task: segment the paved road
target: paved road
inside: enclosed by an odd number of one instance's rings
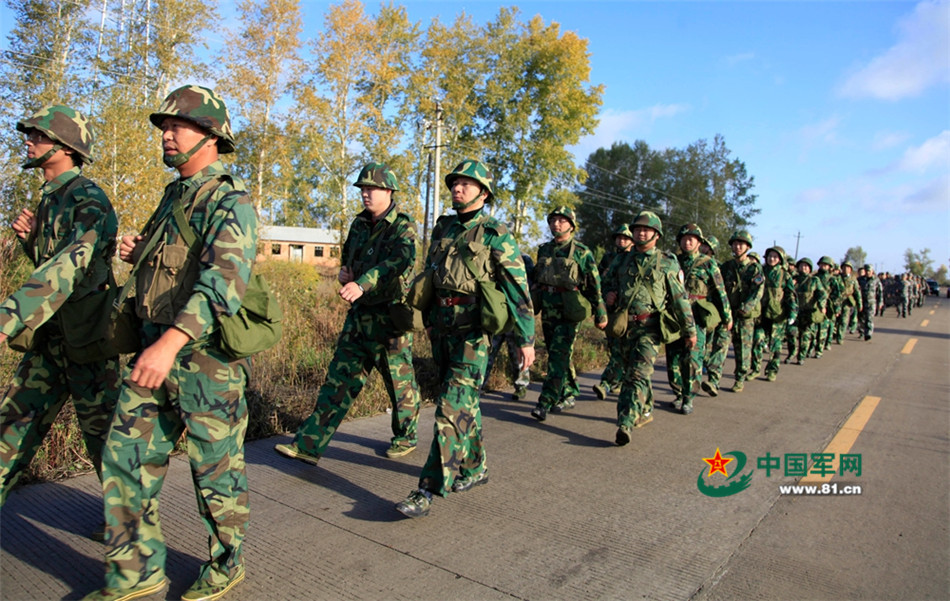
[[[754,381],[741,393],[699,399],[693,416],[669,412],[670,393],[661,364],[655,377],[658,416],[624,448],[613,446],[615,407],[586,393],[575,410],[538,424],[528,414],[538,390],[522,403],[491,393],[482,400],[491,479],[487,486],[436,500],[428,518],[406,520],[392,508],[414,487],[425,454],[421,450],[395,462],[386,458],[389,417],[381,416],[344,423],[319,468],[282,458],[271,450],[280,437],[247,445],[253,520],[246,545],[248,580],[225,598],[235,600],[321,600],[700,599],[950,599],[950,410],[950,302],[931,299],[909,319],[879,318],[873,342],[864,344],[854,336],[804,366],[783,366],[777,382]],[[0,517],[0,599],[76,599],[101,584],[103,547],[84,537],[101,518],[98,483],[91,475],[63,482],[24,487],[12,494]],[[169,546],[170,598],[177,598],[190,584],[206,551],[186,462],[175,457],[162,496],[163,527]],[[793,496],[780,494],[779,485],[796,484],[800,478],[756,468],[758,457],[822,452],[841,433],[854,439],[849,453],[861,456],[862,475],[836,475],[829,484],[862,486],[861,496]],[[745,453],[751,486],[735,495],[713,498],[700,492],[697,479],[717,449]],[[865,413],[867,396],[880,399],[863,428],[842,427],[852,413]],[[431,407],[422,414],[423,448],[430,442]],[[703,480],[709,486],[731,483],[719,474]],[[596,381],[586,376],[584,391]]]

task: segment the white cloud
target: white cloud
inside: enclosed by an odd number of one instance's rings
[[[908,171],[922,173],[935,166],[945,171],[950,168],[950,130],[945,130],[938,135],[926,141],[919,146],[907,149],[896,167],[902,171]]]
[[[586,159],[589,154],[599,148],[606,148],[619,141],[633,142],[638,138],[643,137],[648,130],[648,126],[659,120],[672,118],[691,109],[689,104],[658,104],[637,110],[621,111],[606,109],[599,116],[599,124],[594,134],[584,137],[575,145],[570,148],[577,160],[582,161]]]
[[[901,20],[897,43],[849,76],[839,89],[839,94],[846,97],[859,98],[869,97],[892,101],[917,96],[932,85],[950,81],[950,52],[947,47],[950,42],[950,12],[946,1],[919,3],[911,15]]]
[[[903,144],[909,136],[906,132],[878,132],[875,135],[870,147],[875,151],[880,151],[889,149]]]
[[[919,188],[911,191],[901,200],[901,206],[909,211],[929,213],[942,210],[945,212],[950,200],[950,175],[944,174]]]

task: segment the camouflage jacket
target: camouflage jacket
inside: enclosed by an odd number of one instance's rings
[[[21,244],[35,267],[27,282],[0,305],[0,332],[12,337],[27,327],[35,330],[50,320],[67,299],[75,300],[92,291],[103,288],[111,278],[112,260],[116,247],[117,217],[105,193],[88,179],[79,180],[69,189],[80,173],[79,167],[73,167],[47,183],[41,189],[42,197],[36,212],[37,225],[34,232]]]
[[[384,305],[387,310],[390,302],[402,300],[411,277],[416,255],[415,230],[408,215],[398,212],[394,202],[385,214],[375,224],[369,211],[362,211],[352,223],[343,246],[342,254],[344,265],[351,268],[356,282],[364,290],[364,294],[352,307]]]
[[[634,250],[625,255],[615,269],[610,270],[610,278],[605,280],[603,289],[605,296],[612,292],[616,293],[618,299],[613,307],[628,307],[628,312],[635,315],[656,314],[668,311],[680,324],[681,330],[687,338],[696,336],[696,327],[691,308],[682,283],[682,274],[676,256],[654,248],[644,252]]]
[[[839,276],[841,281],[842,297],[842,306],[848,306],[855,307],[859,310],[862,310],[862,299],[858,280],[853,276],[847,276],[842,273]]]
[[[732,307],[734,320],[742,318],[746,319],[758,317],[760,309],[760,303],[764,290],[764,274],[761,264],[750,259],[746,255],[741,262],[735,258],[726,261],[721,267],[725,287]]]
[[[877,277],[873,276],[862,276],[858,278],[858,282],[861,293],[863,304],[865,309],[874,310],[874,304],[884,296],[884,292],[883,285]]]
[[[255,209],[241,179],[229,175],[220,161],[216,161],[189,178],[175,180],[166,186],[162,200],[142,234],[144,239],[136,247],[135,260],[154,231],[161,227],[161,244],[156,248],[181,246],[183,239],[176,221],[171,215],[174,201],[180,198],[186,214],[190,214],[189,224],[197,236],[197,268],[194,281],[156,292],[156,287],[169,288],[158,283],[158,278],[165,270],[173,275],[183,271],[188,260],[182,256],[173,261],[156,259],[154,250],[136,275],[136,291],[137,311],[142,320],[176,327],[195,340],[211,332],[218,315],[233,315],[240,308],[256,255],[258,236],[258,222]],[[199,189],[211,179],[221,180],[208,198],[196,199]]]
[[[843,301],[843,281],[829,272],[822,270],[815,276],[820,279],[828,294],[828,307],[830,311],[836,313],[840,311]]]
[[[764,266],[765,283],[762,301],[762,319],[776,322],[787,321],[791,323],[797,319],[799,306],[795,280],[785,267],[778,265],[774,267]]]
[[[525,265],[517,243],[505,225],[481,210],[476,215],[462,223],[457,215],[441,216],[433,229],[431,242],[424,268],[433,270],[436,290],[452,294],[452,288],[447,288],[444,271],[449,249],[459,241],[463,241],[471,253],[479,256],[484,251],[488,259],[482,265],[506,297],[510,314],[514,319],[513,334],[518,345],[522,347],[533,345],[535,340],[534,314],[529,291]],[[453,321],[451,314],[478,313],[478,304],[447,307],[433,307],[432,311],[445,313],[438,321],[446,326]],[[427,325],[433,323],[433,313],[424,316]]]
[[[828,297],[828,293],[820,279],[814,274],[810,274],[806,276],[800,276],[796,286],[796,290],[799,302],[799,312],[804,315],[805,322],[808,323],[807,320],[811,313],[815,311],[824,311],[827,307]]]
[[[684,274],[684,286],[687,297],[691,304],[706,300],[713,304],[719,311],[722,322],[725,323],[731,321],[731,307],[719,266],[715,259],[701,253],[697,252],[688,255],[684,252],[678,256],[680,266]]]
[[[566,241],[558,243],[555,239],[542,244],[539,248],[532,285],[540,292],[541,312],[550,317],[560,316],[560,310],[562,306],[562,293],[552,290],[555,283],[551,278],[551,259],[564,258],[572,259],[578,266],[576,287],[591,305],[592,311],[596,322],[606,321],[606,310],[601,293],[601,279],[593,253],[572,235]]]

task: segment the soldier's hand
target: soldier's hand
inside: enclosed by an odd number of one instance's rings
[[[340,284],[345,285],[353,281],[353,276],[352,271],[349,267],[345,266],[340,269],[338,276],[338,280]]]
[[[11,226],[18,238],[25,241],[33,231],[36,225],[36,221],[34,213],[28,209],[24,208],[18,216],[14,220],[11,225]]]
[[[692,336],[684,340],[685,346],[687,350],[692,349],[697,345],[698,339],[696,335]]]
[[[613,291],[609,291],[604,298],[606,306],[612,306],[616,301],[617,297],[617,293]]]
[[[137,244],[144,238],[140,235],[128,235],[120,237],[119,252],[119,259],[128,263],[134,263],[134,252]]]
[[[602,318],[604,319],[601,321],[596,322],[596,327],[601,330],[605,330],[608,322],[606,318]]]
[[[155,342],[144,350],[138,357],[130,375],[131,381],[145,388],[154,390],[160,387],[164,382],[173,366],[178,353],[191,338],[178,328],[173,327],[168,330]]]
[[[338,294],[349,303],[352,303],[364,294],[363,289],[355,282],[351,281],[342,287]]]
[[[9,337],[5,334],[0,333],[0,345],[2,345],[8,338]]]
[[[529,368],[535,362],[535,350],[533,346],[527,346],[519,348],[519,363],[521,371]]]
[[[733,322],[731,319],[727,322],[726,326],[726,330],[730,332],[733,327]]]

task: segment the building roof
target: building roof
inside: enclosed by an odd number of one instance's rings
[[[339,233],[333,230],[317,228],[278,226],[268,225],[270,226],[260,226],[259,239],[274,242],[311,243],[314,244],[339,244]]]

